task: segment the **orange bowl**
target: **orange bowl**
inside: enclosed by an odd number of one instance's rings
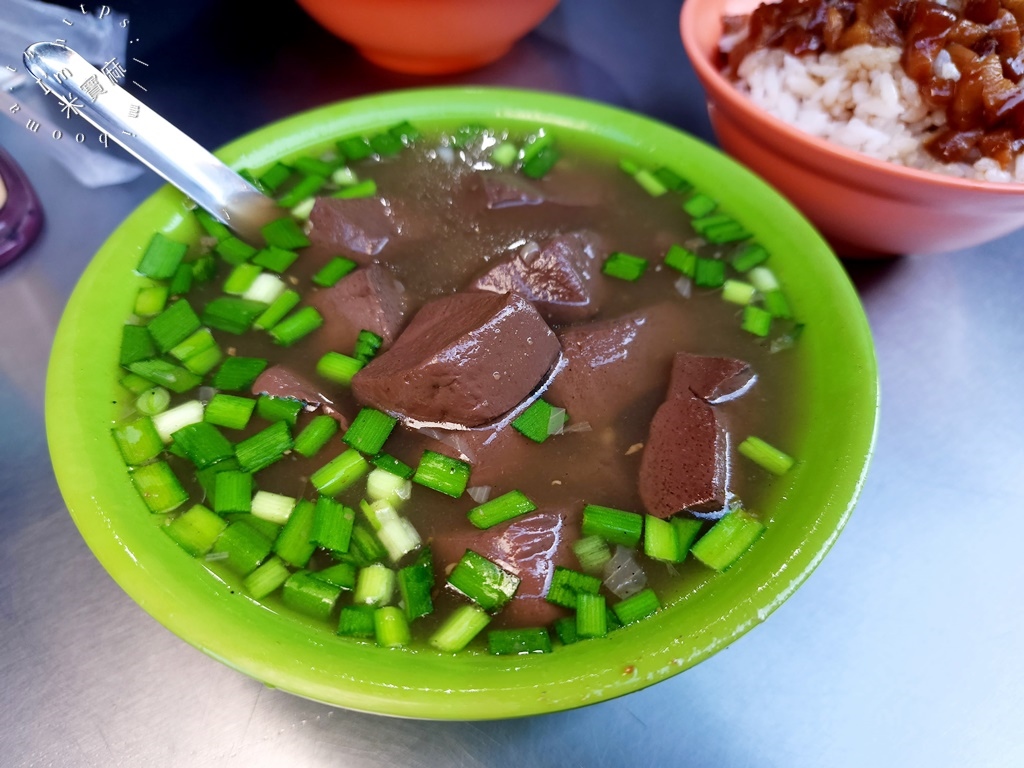
[[[324,28],[355,46],[364,57],[385,68],[413,74],[440,74],[468,70],[488,64],[506,54],[514,43],[540,23],[557,6],[558,0],[297,0],[298,4]]]
[[[940,252],[972,247],[1009,233],[1024,225],[1024,184],[977,181],[913,169],[873,158],[808,134],[761,110],[718,70],[716,63],[723,16],[751,13],[761,0],[685,0],[680,19],[682,42],[706,93],[711,124],[723,149],[772,184],[813,222],[842,256],[863,256]]]

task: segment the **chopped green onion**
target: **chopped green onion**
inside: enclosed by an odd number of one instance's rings
[[[642,534],[643,518],[641,514],[595,505],[586,505],[584,508],[582,526],[581,530],[583,535],[597,535],[611,543],[620,544],[627,547],[635,547],[639,542]]]
[[[332,584],[346,591],[350,591],[354,589],[357,577],[357,568],[353,563],[345,562],[341,562],[323,569],[314,573],[317,578]]]
[[[792,319],[792,313],[787,299],[781,290],[777,289],[766,292],[763,295],[764,308],[775,318],[784,319]]]
[[[520,585],[520,578],[502,568],[494,562],[471,550],[467,550],[449,574],[447,584],[468,597],[485,610],[490,611],[497,611],[509,602]]]
[[[377,467],[406,480],[411,480],[415,472],[412,467],[392,456],[388,454],[379,454],[371,458],[371,462]]]
[[[339,425],[336,419],[326,414],[322,414],[313,418],[294,440],[294,450],[299,454],[307,458],[314,456],[330,439],[339,429]]]
[[[193,269],[191,264],[184,262],[180,264],[172,277],[168,287],[168,292],[170,295],[179,296],[186,294],[191,288],[193,280]]]
[[[256,472],[278,461],[293,445],[288,424],[283,421],[279,421],[237,444],[235,448],[235,454],[242,468],[247,471]]]
[[[741,328],[746,331],[754,335],[761,337],[766,337],[770,332],[772,317],[771,313],[760,307],[753,305],[748,305],[744,307]]]
[[[303,401],[289,397],[279,397],[262,394],[257,399],[257,413],[259,417],[269,422],[284,421],[290,426],[295,426],[298,415],[304,408]]]
[[[653,172],[653,175],[666,187],[676,192],[684,193],[689,191],[693,187],[690,183],[670,169],[666,167],[662,167]]]
[[[512,426],[526,437],[536,442],[544,442],[550,434],[551,417],[555,409],[551,404],[539,397],[512,422]]]
[[[259,251],[252,259],[252,263],[259,266],[277,273],[283,273],[293,264],[299,255],[294,251],[283,249],[272,245],[267,248]]]
[[[242,521],[259,532],[267,539],[272,542],[276,540],[282,528],[281,525],[275,522],[257,517],[250,513],[227,513],[223,516],[230,523]]]
[[[576,629],[576,620],[574,616],[560,618],[555,620],[554,625],[555,632],[562,644],[567,645],[573,644],[579,640]]]
[[[180,366],[158,359],[150,359],[132,363],[127,367],[130,371],[148,380],[153,384],[162,386],[177,394],[182,394],[198,386],[201,382],[200,376]]]
[[[335,169],[334,164],[321,159],[306,156],[296,159],[293,164],[294,169],[303,173],[309,174],[311,173],[327,177],[331,175]]]
[[[137,294],[134,306],[134,313],[141,317],[147,317],[155,315],[161,312],[164,308],[170,293],[166,285],[158,284],[142,287]]]
[[[210,550],[221,533],[227,528],[228,523],[208,508],[200,504],[196,504],[164,527],[164,531],[187,552],[194,557],[207,554]]]
[[[365,365],[362,361],[344,354],[336,352],[328,352],[321,357],[316,366],[317,373],[332,382],[346,386],[350,385],[353,377]]]
[[[168,351],[172,356],[183,362],[212,348],[217,348],[217,343],[210,330],[205,327],[201,327]]]
[[[353,603],[379,607],[389,604],[392,599],[396,583],[396,575],[394,571],[381,563],[374,563],[360,569],[358,573],[356,585],[353,596]]]
[[[285,216],[269,223],[262,227],[261,232],[269,246],[287,250],[293,250],[307,246],[311,243],[296,221],[289,216]]]
[[[370,157],[373,153],[373,149],[367,139],[362,136],[353,136],[336,141],[336,145],[344,157],[354,161]]]
[[[248,424],[256,404],[255,399],[218,393],[213,396],[206,406],[204,416],[205,421],[215,425],[233,429],[243,429]]]
[[[404,145],[400,137],[387,132],[382,132],[375,135],[370,138],[370,143],[375,152],[382,157],[395,155],[403,149]]]
[[[386,550],[369,527],[362,523],[357,521],[353,527],[349,553],[357,564],[364,565],[382,561],[388,554]]]
[[[612,554],[607,542],[601,536],[589,535],[576,540],[571,546],[583,570],[589,573],[598,573],[611,558]]]
[[[285,182],[292,175],[292,170],[286,165],[280,162],[276,162],[259,176],[259,181],[268,191],[273,192]]]
[[[270,305],[288,290],[283,280],[277,275],[261,272],[256,277],[242,296],[245,299]]]
[[[676,536],[680,553],[681,560],[685,559],[687,554],[698,537],[703,526],[703,521],[696,518],[691,518],[680,515],[676,515],[671,520]]]
[[[267,308],[264,303],[233,296],[226,296],[213,299],[203,308],[202,323],[207,326],[230,333],[238,335],[242,334],[249,330],[255,320]]]
[[[616,251],[610,254],[602,266],[602,272],[606,275],[629,281],[634,281],[640,278],[646,270],[648,263],[647,259],[623,252]]]
[[[369,465],[365,458],[355,449],[349,449],[339,455],[311,475],[310,481],[322,495],[334,496],[348,488],[369,471]]]
[[[699,287],[716,288],[721,287],[725,281],[725,262],[718,259],[698,257],[695,263],[694,273],[693,277],[695,285]]]
[[[227,226],[215,218],[212,214],[201,208],[195,208],[192,212],[202,228],[211,236],[218,240],[231,236],[231,231]]]
[[[219,431],[215,426],[204,421],[185,426],[172,434],[172,441],[175,447],[200,470],[234,455],[234,447]]]
[[[633,176],[634,180],[652,197],[657,197],[666,193],[668,189],[653,173],[645,169],[639,169]]]
[[[468,483],[471,469],[468,463],[427,449],[422,456],[412,480],[416,483],[458,499],[463,493]]]
[[[648,514],[645,517],[643,543],[644,554],[652,559],[672,563],[681,562],[685,556],[685,551],[680,551],[678,538],[676,530],[671,522]]]
[[[548,653],[552,651],[551,639],[547,629],[542,627],[532,628],[493,630],[488,633],[488,650],[493,655],[521,655],[535,653]]]
[[[312,528],[315,516],[315,507],[312,502],[302,499],[297,502],[273,545],[274,552],[286,562],[297,568],[305,568],[316,547],[315,542],[311,541]]]
[[[284,585],[284,584],[292,574],[282,560],[275,556],[271,556],[265,562],[244,578],[243,585],[249,595],[256,599],[261,599],[271,594]]]
[[[353,356],[358,360],[364,363],[369,362],[379,351],[383,343],[383,338],[379,335],[371,331],[363,329],[358,334]]]
[[[712,198],[705,194],[701,193],[696,193],[691,196],[683,203],[682,207],[691,217],[698,218],[706,216],[717,208],[717,204]]]
[[[268,361],[260,358],[244,357],[229,357],[224,362],[213,377],[212,384],[218,390],[237,391],[249,389],[257,378],[267,367]]]
[[[203,421],[204,417],[204,405],[198,400],[191,400],[152,416],[153,423],[156,430],[163,442],[167,443],[171,442],[171,435],[187,425]]]
[[[431,594],[434,584],[434,574],[431,551],[427,548],[423,548],[413,563],[400,569],[397,574],[397,583],[401,599],[407,617],[410,621],[429,614],[433,612],[433,604]]]
[[[739,452],[763,468],[774,474],[781,476],[790,470],[795,462],[792,457],[758,437],[751,435],[741,442],[738,447]]]
[[[253,327],[259,330],[263,330],[273,327],[278,323],[293,309],[299,304],[301,296],[296,290],[286,289],[259,315],[253,323]]]
[[[163,461],[157,461],[152,463],[133,468],[130,473],[131,481],[147,506],[152,513],[165,513],[173,510],[188,500],[188,494],[169,465]]]
[[[251,473],[235,470],[226,470],[215,475],[213,501],[214,511],[221,515],[233,513],[250,513],[252,508],[252,477]]]
[[[282,602],[291,608],[307,615],[326,620],[330,617],[341,592],[339,588],[329,583],[316,578],[314,574],[305,570],[293,573],[285,582],[282,589]]]
[[[158,231],[152,237],[137,268],[139,274],[155,279],[163,280],[172,278],[187,251],[187,245],[173,241]]]
[[[443,652],[454,653],[462,650],[491,622],[491,617],[482,609],[475,605],[463,605],[456,609],[433,634],[428,641],[431,646]]]
[[[243,577],[253,572],[268,556],[271,550],[271,542],[261,533],[243,521],[236,521],[227,527],[214,544],[210,554],[222,553],[226,555],[225,561],[227,566]]]
[[[227,263],[234,265],[238,265],[248,261],[257,253],[257,249],[237,237],[231,236],[218,241],[214,249]]]
[[[155,427],[152,419],[147,415],[142,415],[128,422],[117,425],[112,430],[112,434],[125,461],[130,466],[143,464],[157,457],[163,450],[163,442]]]
[[[334,257],[329,261],[313,276],[312,281],[315,284],[322,287],[330,287],[335,285],[339,280],[352,272],[358,266],[356,262],[344,257]]]
[[[745,306],[751,302],[756,294],[756,290],[752,284],[741,281],[732,279],[726,279],[723,284],[722,289],[722,296],[723,300],[736,304]]]
[[[372,408],[363,407],[358,413],[342,437],[343,441],[351,447],[367,454],[378,454],[397,423],[397,418]]]
[[[382,500],[396,506],[410,497],[412,484],[410,480],[401,477],[387,470],[376,467],[367,475],[366,494],[373,501]]]
[[[666,265],[691,278],[695,276],[697,257],[695,253],[679,245],[673,244],[666,253],[664,260]]]
[[[769,253],[761,244],[749,243],[738,249],[731,259],[731,263],[734,269],[740,272],[746,272],[756,267],[761,264],[769,258]]]
[[[408,146],[423,136],[417,128],[407,121],[403,121],[389,128],[388,133],[401,141],[403,145]]]
[[[357,605],[355,606],[346,606],[341,609],[337,634],[344,636],[369,638],[375,636],[375,609],[370,606]]]
[[[120,385],[130,393],[137,395],[153,387],[153,383],[146,379],[136,374],[130,373],[126,373],[119,381]]]
[[[497,165],[504,167],[508,167],[514,164],[520,150],[512,143],[506,141],[498,144],[491,149],[490,159]]]
[[[309,305],[298,310],[271,328],[269,332],[274,341],[283,346],[290,346],[313,331],[320,327],[323,323],[323,318],[316,309]]]
[[[153,341],[161,352],[166,352],[189,337],[202,327],[200,320],[186,299],[178,299],[157,316],[151,319],[147,327]]]
[[[184,367],[193,373],[202,376],[209,372],[219,364],[224,356],[219,347],[215,344],[202,350],[196,352],[183,361]]]
[[[346,553],[349,549],[352,531],[355,519],[355,511],[327,496],[319,496],[316,503],[310,539],[323,548],[338,553]]]
[[[568,608],[575,608],[577,595],[581,593],[598,594],[602,584],[602,579],[561,566],[556,566],[552,575],[551,582],[545,598],[550,603]]]
[[[280,494],[259,490],[251,499],[251,514],[255,517],[272,522],[278,525],[284,525],[290,516],[297,502],[295,498]]]
[[[377,194],[377,187],[376,182],[372,179],[366,179],[345,186],[338,191],[333,193],[331,197],[339,199],[350,199],[371,197]]]
[[[536,509],[536,505],[520,491],[513,490],[486,502],[470,510],[468,514],[469,521],[478,528],[487,529],[532,511]]]
[[[385,648],[398,647],[403,647],[409,644],[411,640],[411,634],[408,620],[402,610],[395,606],[386,606],[374,610],[374,616],[375,638],[378,645]]]
[[[613,605],[612,609],[615,615],[623,625],[628,625],[657,612],[661,606],[656,594],[652,589],[646,588],[632,596]]]
[[[728,513],[714,524],[711,529],[698,540],[691,550],[692,554],[705,565],[717,571],[723,571],[736,561],[763,533],[764,525],[743,509],[736,509]]]
[[[326,181],[326,177],[315,174],[306,174],[300,178],[298,182],[282,195],[278,199],[279,205],[284,208],[291,208],[306,198],[313,196],[322,188]]]
[[[198,258],[192,262],[193,282],[204,283],[208,282],[213,279],[217,271],[217,261],[211,254],[207,254]]]
[[[386,501],[380,500],[371,504],[365,501],[360,502],[360,507],[374,531],[379,542],[384,546],[391,561],[397,562],[405,555],[419,547],[422,542],[418,532],[408,519],[398,514],[394,508]]]
[[[608,628],[605,597],[603,595],[581,592],[577,594],[576,607],[576,625],[577,635],[581,638],[589,638],[602,637],[607,634]]]
[[[119,365],[126,366],[139,361],[152,359],[157,356],[157,349],[148,330],[145,326],[127,324],[123,326],[119,358]]]

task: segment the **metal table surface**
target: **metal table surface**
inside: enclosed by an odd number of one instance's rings
[[[126,596],[91,555],[67,513],[54,481],[44,435],[44,380],[48,352],[64,302],[91,256],[124,216],[160,184],[151,173],[125,185],[87,191],[40,148],[41,138],[3,119],[0,141],[19,161],[39,191],[49,222],[32,251],[0,274],[0,705],[0,765],[9,766],[401,765],[406,766],[600,765],[771,766],[1024,766],[1024,676],[1021,537],[1024,404],[1024,337],[1020,313],[1024,266],[1016,235],[969,251],[846,264],[863,299],[874,332],[881,373],[882,415],[875,456],[860,502],[839,542],[805,585],[763,624],[706,663],[646,690],[581,710],[510,721],[470,723],[403,721],[334,709],[267,688],[204,655],[165,630]],[[703,97],[677,37],[678,0],[566,0],[543,25],[494,66],[456,77],[422,79],[388,73],[369,65],[286,3],[260,18],[239,1],[133,7],[133,38],[148,41],[145,100],[208,147],[299,110],[358,94],[431,83],[488,83],[573,93],[647,113],[712,142]]]

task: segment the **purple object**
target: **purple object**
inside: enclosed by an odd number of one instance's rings
[[[0,148],[0,178],[6,194],[0,192],[0,256],[0,268],[10,263],[29,247],[41,230],[43,221],[43,215],[41,205],[26,176],[10,155]]]

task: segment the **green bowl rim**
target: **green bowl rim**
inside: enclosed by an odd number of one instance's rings
[[[758,178],[712,147],[672,127],[626,110],[575,97],[515,89],[439,87],[388,92],[312,109],[261,128],[224,146],[217,154],[234,167],[257,167],[325,145],[333,138],[388,127],[405,119],[422,126],[449,126],[470,121],[521,128],[544,125],[579,142],[651,162],[666,162],[709,190],[773,252],[773,266],[807,326],[799,347],[808,380],[807,416],[816,426],[801,448],[807,452],[773,498],[768,529],[756,547],[725,573],[706,579],[653,618],[598,639],[527,657],[449,656],[428,650],[394,651],[335,637],[293,616],[264,608],[184,554],[158,527],[133,490],[108,430],[118,407],[111,400],[111,373],[116,367],[116,330],[127,316],[137,283],[120,277],[133,269],[150,234],[157,229],[172,234],[194,227],[177,191],[165,186],[140,205],[109,237],[83,274],[68,303],[52,348],[46,388],[46,433],[59,486],[81,535],[116,582],[160,623],[203,652],[267,684],[307,698],[350,709],[405,717],[469,720],[515,717],[564,710],[617,697],[675,675],[730,644],[774,611],[804,581],[837,539],[860,493],[874,445],[879,403],[877,366],[867,319],[846,273],[824,241],[795,209]]]

